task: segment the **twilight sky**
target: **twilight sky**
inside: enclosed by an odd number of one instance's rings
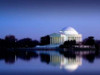
[[[83,38],[93,35],[96,39],[100,39],[100,29],[100,0],[0,0],[0,38],[4,38],[7,35],[12,34],[16,36],[19,39],[26,37],[29,37],[33,39],[38,39],[42,36],[56,32],[60,32],[58,31],[62,29],[62,28],[71,26],[72,27],[76,29],[79,33],[83,34]]]

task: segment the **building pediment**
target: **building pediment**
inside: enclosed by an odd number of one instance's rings
[[[62,35],[58,33],[52,33],[54,34],[50,34],[50,37],[56,36],[54,37],[60,37]]]

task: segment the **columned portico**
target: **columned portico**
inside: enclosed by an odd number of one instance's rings
[[[50,44],[60,44],[64,42],[64,41],[63,37],[50,37]]]

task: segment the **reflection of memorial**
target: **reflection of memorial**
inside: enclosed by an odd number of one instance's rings
[[[61,60],[61,68],[63,68],[63,66],[66,70],[70,71],[73,71],[77,69],[82,63],[82,59],[79,57],[75,57],[77,58],[64,58],[62,62]]]
[[[54,55],[50,55],[50,64],[55,65],[60,65],[60,68],[63,68],[69,71],[73,71],[77,69],[82,63],[82,58],[80,57],[70,58],[72,57],[66,58],[63,56]]]

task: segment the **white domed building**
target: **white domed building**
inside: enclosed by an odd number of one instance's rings
[[[66,28],[67,27],[63,28],[60,32],[59,30],[59,33],[54,33],[50,35],[50,44],[61,44],[65,42],[66,41],[68,41],[75,40],[77,43],[82,42],[82,34],[79,34],[74,28],[70,27]]]

